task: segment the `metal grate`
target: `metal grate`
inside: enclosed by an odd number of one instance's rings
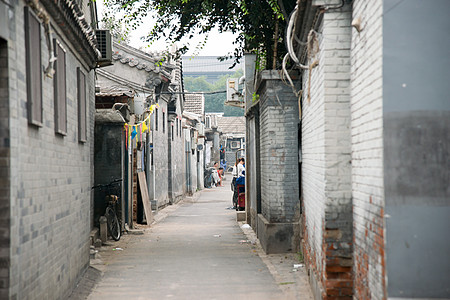
[[[97,38],[98,48],[101,54],[102,58],[106,58],[107,52],[107,36],[106,38],[107,32],[104,30],[97,30],[96,34]]]

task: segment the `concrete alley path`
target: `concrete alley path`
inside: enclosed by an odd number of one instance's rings
[[[231,192],[228,181],[224,181],[225,186],[205,190],[199,193],[198,197],[188,198],[159,212],[156,219],[166,217],[146,229],[143,235],[126,235],[112,247],[100,252],[102,264],[96,267],[104,274],[87,299],[95,300],[100,299],[233,299],[311,299],[307,293],[301,298],[296,291],[286,292],[286,285],[294,285],[293,281],[280,283],[281,277],[276,280],[269,270],[271,261],[261,256],[261,251],[255,244],[244,242],[248,239],[236,221],[236,211],[225,209],[231,205]],[[285,262],[285,271],[292,271],[292,263]],[[278,273],[277,269],[272,265],[272,273]],[[121,247],[124,250],[113,250]]]

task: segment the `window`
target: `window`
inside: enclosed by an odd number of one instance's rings
[[[42,126],[43,121],[42,104],[42,78],[41,55],[41,49],[40,45],[41,41],[41,27],[39,21],[30,10],[28,7],[25,7],[25,41],[26,61],[27,105],[28,122],[33,125]]]
[[[54,76],[54,99],[55,127],[55,131],[60,134],[65,135],[67,131],[67,115],[66,80],[66,54],[64,50],[58,42],[54,39],[55,53],[56,59],[54,68],[56,72]]]
[[[177,136],[179,136],[179,119],[176,119],[176,128]]]
[[[78,66],[77,71],[77,78],[78,100],[78,132],[79,142],[83,142],[83,143],[87,141],[86,126],[86,91],[85,76],[84,74]]]
[[[172,122],[171,127],[171,136],[173,142],[174,140],[174,126]]]
[[[158,119],[158,109],[155,109],[155,131],[158,131],[158,122],[159,124]]]
[[[163,112],[162,115],[162,119],[163,133],[165,133],[165,112]]]

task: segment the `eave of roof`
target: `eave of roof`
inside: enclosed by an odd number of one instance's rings
[[[47,11],[68,38],[73,41],[73,45],[81,56],[86,62],[90,68],[94,68],[96,66],[97,60],[100,56],[100,53],[97,48],[97,42],[95,33],[86,21],[83,13],[76,2],[72,0],[63,0],[59,1],[45,0],[40,0],[40,1]],[[28,1],[31,5],[35,1]]]

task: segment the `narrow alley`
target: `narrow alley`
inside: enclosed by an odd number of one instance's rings
[[[256,237],[251,229],[241,229],[242,223],[236,223],[236,211],[225,208],[230,206],[231,192],[228,181],[224,181],[224,186],[204,190],[194,196],[162,210],[155,217],[156,223],[145,229],[143,235],[127,235],[121,240],[101,249],[98,254],[100,258],[90,264],[103,273],[87,299],[209,299],[312,299],[312,297],[303,266],[298,260],[298,254],[265,255],[257,242]],[[82,281],[70,299],[84,299],[86,291]]]

